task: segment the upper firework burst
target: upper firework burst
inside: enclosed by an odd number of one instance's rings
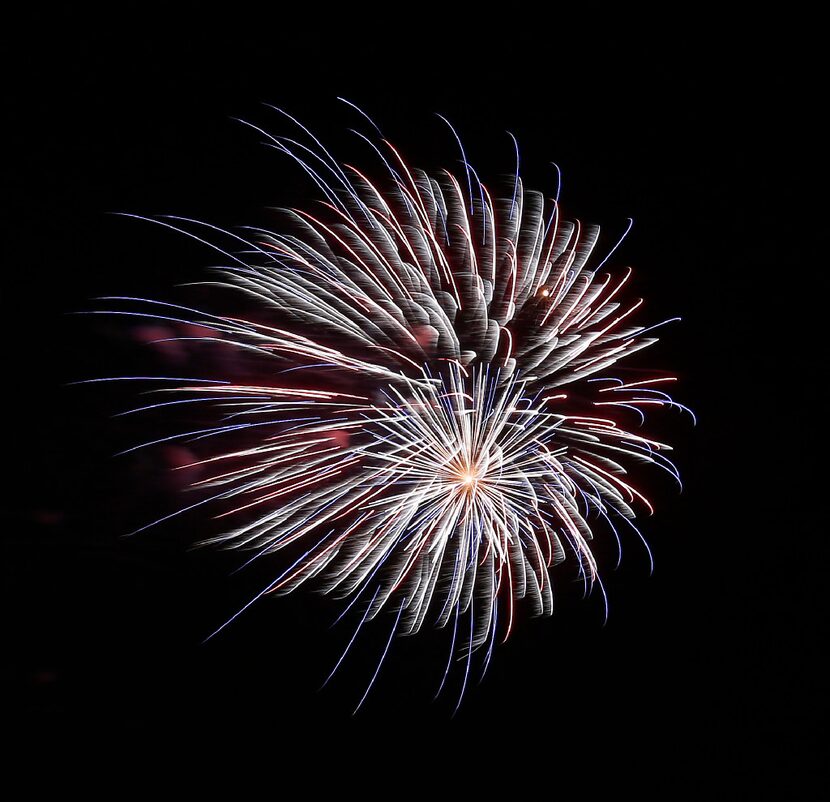
[[[508,636],[518,600],[527,599],[532,613],[552,612],[551,566],[571,555],[588,589],[598,581],[598,564],[591,550],[592,528],[597,521],[615,535],[614,517],[631,522],[638,507],[651,511],[649,501],[626,477],[626,463],[649,463],[677,475],[662,443],[627,430],[621,420],[641,424],[646,407],[677,405],[664,391],[669,375],[624,381],[605,372],[616,362],[656,341],[635,319],[642,300],[625,298],[629,269],[616,276],[601,271],[616,245],[600,259],[593,256],[600,228],[561,219],[558,203],[524,187],[518,173],[502,195],[493,195],[462,156],[462,170],[430,175],[411,166],[383,138],[373,145],[383,177],[338,162],[297,120],[304,141],[266,135],[271,143],[297,161],[322,192],[323,211],[291,210],[285,232],[255,231],[232,253],[213,285],[244,292],[258,308],[257,321],[186,311],[186,321],[209,329],[201,339],[252,352],[259,361],[257,382],[185,381],[173,391],[214,406],[226,416],[215,428],[185,434],[227,444],[193,462],[210,473],[196,485],[215,489],[206,501],[218,503],[232,528],[216,540],[263,554],[298,544],[284,571],[262,592],[289,591],[307,582],[358,604],[361,625],[387,606],[395,614],[393,632],[414,633],[428,620],[453,627],[453,647],[469,667],[472,653],[481,646],[488,661],[496,635]],[[142,314],[184,322],[183,307],[162,305]],[[470,621],[460,636],[459,619]]]

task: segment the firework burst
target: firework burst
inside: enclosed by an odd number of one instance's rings
[[[463,170],[431,176],[410,166],[387,140],[363,137],[381,169],[382,179],[335,160],[306,128],[290,117],[301,133],[300,141],[262,133],[271,145],[294,159],[322,193],[322,212],[289,211],[284,234],[249,228],[244,236],[174,217],[159,222],[210,244],[228,260],[210,285],[243,293],[259,311],[258,321],[212,315],[181,306],[145,301],[147,307],[114,312],[201,327],[198,340],[253,354],[261,381],[180,380],[159,391],[178,396],[150,407],[198,402],[219,410],[218,426],[176,436],[223,444],[191,464],[210,474],[194,484],[208,494],[180,512],[207,504],[219,505],[229,528],[212,542],[252,551],[253,558],[287,549],[290,564],[259,594],[289,592],[307,583],[356,607],[362,625],[388,608],[395,618],[391,634],[414,634],[427,622],[452,627],[452,652],[465,663],[465,687],[472,654],[480,650],[487,667],[495,640],[508,638],[518,609],[549,616],[553,608],[552,566],[571,557],[588,590],[602,585],[590,541],[597,524],[617,538],[616,520],[634,528],[635,509],[653,512],[650,503],[628,477],[626,466],[634,462],[660,467],[678,478],[665,444],[628,430],[621,420],[640,428],[650,407],[680,406],[664,391],[674,377],[662,375],[628,382],[607,373],[614,364],[657,340],[634,320],[642,300],[625,300],[630,270],[616,277],[601,270],[622,239],[600,261],[593,258],[600,228],[561,219],[558,201],[526,189],[517,171],[501,196],[491,195],[461,152]],[[219,236],[236,244],[220,249]]]

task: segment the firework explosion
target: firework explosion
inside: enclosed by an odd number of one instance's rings
[[[198,340],[249,352],[259,363],[260,381],[173,380],[161,391],[178,397],[144,408],[200,402],[219,411],[218,426],[176,436],[234,444],[191,463],[210,474],[194,484],[210,494],[173,514],[214,503],[232,527],[211,542],[253,551],[253,558],[287,549],[290,565],[259,594],[288,592],[308,583],[358,609],[359,627],[389,609],[394,620],[390,636],[414,634],[427,622],[452,629],[451,653],[464,663],[464,693],[473,653],[480,651],[485,669],[497,639],[508,639],[518,609],[545,616],[553,611],[552,565],[572,558],[587,590],[602,586],[590,543],[597,524],[620,542],[615,522],[622,521],[634,531],[635,510],[653,511],[647,498],[629,482],[625,465],[645,462],[678,476],[663,444],[623,427],[621,418],[640,428],[650,407],[680,406],[664,391],[674,377],[663,375],[629,382],[607,373],[614,364],[657,340],[633,320],[642,300],[624,301],[630,270],[616,277],[600,271],[622,239],[600,260],[592,259],[600,228],[562,220],[558,203],[524,187],[517,170],[501,197],[491,195],[461,152],[463,169],[431,176],[410,166],[386,139],[364,137],[383,172],[381,180],[336,161],[307,129],[290,117],[302,140],[265,135],[270,144],[296,161],[323,194],[322,213],[288,210],[287,234],[254,229],[242,236],[176,217],[161,223],[204,241],[230,236],[236,247],[220,250],[229,261],[210,285],[243,293],[259,311],[258,323],[150,301],[144,311],[113,312],[202,327]]]

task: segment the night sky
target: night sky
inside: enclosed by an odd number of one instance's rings
[[[13,722],[56,739],[75,731],[222,737],[265,725],[276,751],[313,740],[316,749],[361,750],[370,743],[430,739],[438,751],[458,743],[485,756],[503,738],[515,751],[529,746],[564,762],[729,766],[735,779],[804,738],[808,766],[823,702],[812,656],[822,626],[820,595],[804,564],[822,565],[815,530],[801,524],[788,496],[787,420],[807,410],[776,383],[788,354],[777,342],[787,301],[778,287],[803,268],[787,261],[800,237],[803,202],[793,164],[803,149],[805,78],[793,63],[784,71],[757,52],[730,58],[718,43],[647,48],[576,43],[523,22],[515,35],[500,34],[495,22],[483,38],[451,25],[433,42],[427,24],[374,36],[344,22],[302,19],[300,14],[206,18],[185,3],[174,18],[123,4],[115,16],[30,14],[21,24],[5,106],[13,143],[4,153],[13,209],[5,268],[6,355],[7,455],[12,484],[5,508],[3,676]],[[682,316],[639,361],[680,375],[675,397],[696,410],[699,426],[673,412],[655,415],[656,430],[671,441],[686,485],[682,495],[657,471],[650,476],[657,515],[642,522],[657,564],[652,577],[644,551],[630,540],[619,571],[604,574],[612,613],[605,627],[598,594],[582,602],[570,562],[557,569],[560,608],[552,619],[523,620],[451,721],[457,682],[445,699],[431,702],[447,657],[447,632],[398,641],[361,715],[351,716],[389,631],[386,620],[368,630],[341,676],[325,691],[317,691],[350,634],[349,625],[329,628],[340,608],[309,592],[263,600],[208,644],[201,642],[279,571],[279,555],[233,575],[241,555],[190,547],[211,523],[198,513],[130,539],[121,535],[178,503],[161,456],[112,457],[162,424],[109,417],[137,400],[132,387],[67,386],[73,381],[152,367],[120,322],[73,315],[107,294],[183,299],[175,286],[204,277],[212,253],[169,232],[109,213],[180,214],[224,226],[273,223],[267,206],[310,205],[318,197],[300,173],[233,117],[285,133],[287,125],[261,104],[274,103],[300,118],[348,159],[362,157],[345,130],[357,121],[337,95],[363,106],[414,164],[430,169],[455,168],[456,146],[435,111],[451,119],[484,180],[498,180],[513,170],[512,131],[521,145],[525,185],[553,192],[553,160],[563,169],[563,213],[617,230],[634,217],[635,229],[612,263],[636,268],[632,292],[647,298],[643,321]],[[608,542],[597,549],[606,566],[614,562]],[[786,408],[768,406],[776,394]]]

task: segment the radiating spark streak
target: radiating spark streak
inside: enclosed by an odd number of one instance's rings
[[[123,376],[121,377],[110,377],[98,378],[69,382],[68,385],[78,385],[92,383],[123,381],[150,381],[187,382],[202,382],[208,384],[230,385],[230,382],[222,380],[214,380],[194,378],[178,378],[154,376]],[[262,388],[257,388],[260,393]],[[212,387],[211,391],[216,391]]]
[[[454,654],[455,644],[457,633],[458,621],[459,617],[458,610],[458,605],[456,605],[456,613],[454,619],[452,635],[447,664],[437,691],[433,698],[433,699],[437,699],[440,695],[446,682],[452,663],[452,659]]]
[[[627,227],[615,245],[610,250],[603,259],[593,270],[594,273],[601,269],[609,260],[622,244],[632,229],[634,222],[633,218],[629,218]]]
[[[273,583],[269,583],[256,595],[232,616],[203,640],[202,643],[206,643],[218,634],[234,621],[257,601],[265,595],[272,587]]]
[[[598,315],[603,308],[610,303],[610,302],[620,291],[630,278],[633,272],[631,268],[628,268],[626,274],[611,293],[606,297],[602,303],[596,310],[583,324],[585,326],[589,325],[591,320]]]
[[[507,132],[514,144],[516,159],[516,164],[514,184],[511,203],[509,219],[512,220],[516,205],[516,197],[518,189],[520,177],[520,152],[518,142],[516,138],[510,131]]]
[[[617,477],[579,456],[575,456],[574,459],[600,472],[610,480],[626,490],[634,496],[638,497],[646,505],[651,515],[655,511],[647,498],[629,484],[624,482]]]
[[[360,630],[366,621],[369,614],[380,590],[380,586],[378,586],[363,615],[358,625],[343,652],[330,673],[322,684],[321,689],[327,685],[334,676],[350,650],[358,635]]]
[[[482,668],[481,675],[479,679],[479,683],[483,682],[485,676],[490,663],[495,642],[495,637],[497,629],[498,606],[494,606],[492,610],[492,621],[490,625],[490,633],[488,647]]]
[[[383,663],[386,657],[398,626],[404,607],[406,600],[405,596],[401,602],[395,622],[390,632],[389,637],[375,671],[365,692],[353,713],[354,715],[359,711],[366,699],[380,672]]]
[[[614,390],[619,390],[634,387],[640,387],[645,385],[649,385],[657,383],[678,381],[677,377],[663,377],[659,378],[655,378],[629,383],[621,383],[615,387],[609,387],[600,389],[599,392],[608,392]],[[612,379],[601,379],[597,378],[588,381],[603,381],[614,380]]]
[[[363,110],[355,104],[347,99],[338,96],[337,100],[341,101],[355,110],[372,125],[378,135],[382,137],[383,135],[381,130],[372,118]]]
[[[284,423],[296,419],[276,420],[253,423],[243,423],[226,426],[209,428],[180,433],[140,444],[116,453],[115,456],[121,456],[145,448],[173,440],[191,437],[199,439],[207,437],[259,426],[272,426],[278,423]]]
[[[129,213],[117,212],[115,215],[129,218],[151,223],[171,230],[184,235],[194,240],[219,253],[240,265],[247,266],[247,263],[238,257],[228,252],[214,244],[182,228],[157,219]]]
[[[653,574],[654,568],[654,560],[652,551],[647,541],[638,528],[626,517],[621,517],[621,520],[628,524],[635,532],[645,548],[649,559],[649,575]]]
[[[213,397],[190,399],[181,399],[172,401],[153,404],[127,410],[115,414],[111,417],[120,417],[145,411],[179,405],[203,402],[212,402],[221,401],[226,402],[236,400],[250,401],[252,396],[231,396],[227,397],[215,396]],[[267,396],[252,397],[257,400],[267,400]]]
[[[316,546],[310,549],[281,575],[270,583],[239,610],[218,628],[204,639],[202,643],[206,643],[223,630],[262,597],[272,590],[282,577],[310,553]],[[318,542],[317,547],[323,541]]]
[[[598,585],[603,599],[604,611],[603,626],[607,625],[609,614],[609,604],[607,594],[603,583],[598,573],[596,579]]]
[[[675,317],[665,320],[651,326],[638,330],[638,337],[646,333],[663,326],[673,322],[677,322],[683,319],[680,317]]]
[[[441,114],[436,114],[450,129],[459,147],[462,162],[465,168],[469,192],[470,204],[470,215],[474,216],[474,210],[472,192],[472,184],[469,164],[466,157],[461,139],[452,124]]]
[[[462,684],[461,688],[452,716],[456,715],[462,703],[467,686],[470,670],[473,649],[474,627],[475,619],[472,604],[468,615],[470,624],[469,637],[469,642],[467,650],[466,661]]]
[[[604,405],[611,405],[630,409],[638,415],[640,419],[640,425],[644,425],[646,418],[642,410],[632,404],[623,402],[594,402],[595,406]]]

